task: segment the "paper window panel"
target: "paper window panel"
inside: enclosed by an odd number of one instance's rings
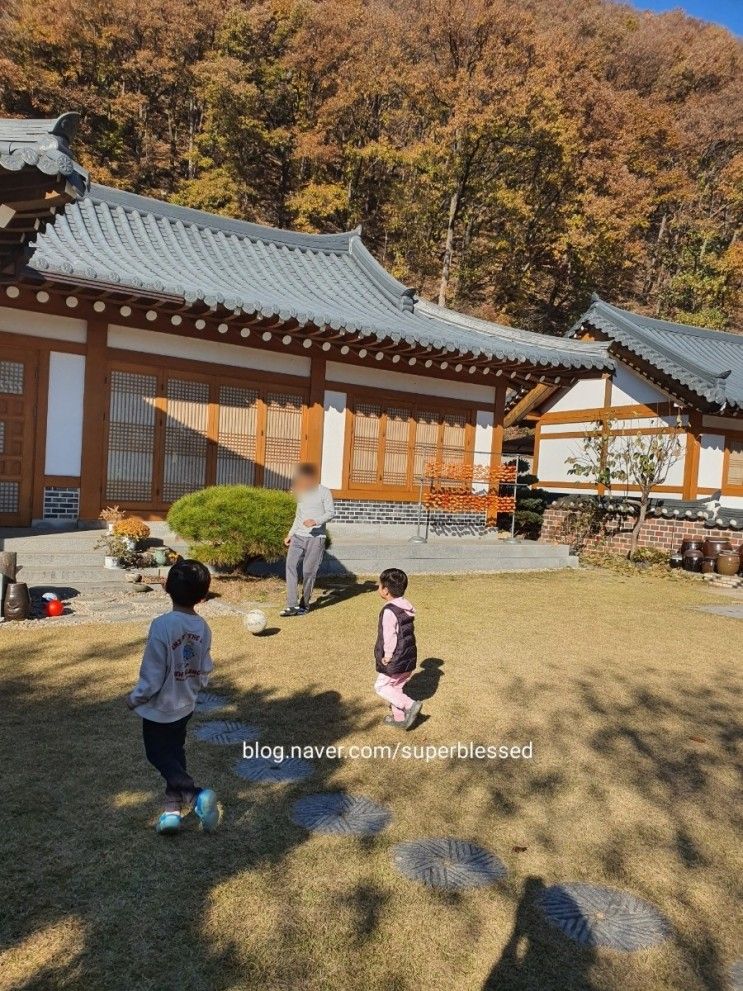
[[[437,453],[440,417],[438,412],[417,412],[413,466],[413,481],[418,485],[425,471],[428,462],[436,459]]]
[[[24,384],[24,363],[4,360],[0,362],[0,393],[15,395],[22,395]]]
[[[384,454],[383,483],[392,486],[406,486],[408,482],[409,446],[410,410],[402,408],[391,408],[387,410]]]
[[[380,406],[369,404],[358,404],[355,409],[353,420],[353,434],[351,455],[350,478],[351,484],[375,484],[378,480],[378,450],[382,411]]]
[[[155,375],[113,371],[111,377],[106,498],[112,501],[146,502],[152,500],[157,382]]]
[[[256,480],[255,468],[257,427],[258,395],[257,390],[231,386],[221,386],[219,394],[218,447],[216,473],[216,484],[235,484],[254,485]]]
[[[0,481],[0,513],[16,513],[19,511],[20,493],[20,487],[18,482],[12,481]]]
[[[290,489],[293,473],[301,453],[303,403],[301,397],[296,395],[271,392],[266,395],[266,419],[264,469],[263,483],[264,487],[286,490]]]
[[[208,439],[209,386],[205,383],[171,378],[167,384],[167,398],[164,451],[163,500],[171,502],[190,492],[203,488],[206,482]]]
[[[727,484],[730,486],[743,487],[743,441],[736,440],[730,442],[729,452]]]

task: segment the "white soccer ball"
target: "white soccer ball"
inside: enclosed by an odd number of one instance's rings
[[[249,632],[255,635],[262,633],[265,629],[267,624],[267,617],[260,609],[254,609],[245,614],[244,619],[244,625]]]

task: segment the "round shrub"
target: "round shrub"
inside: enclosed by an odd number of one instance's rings
[[[296,503],[286,492],[238,485],[219,485],[206,488],[182,497],[172,505],[167,517],[168,527],[190,543],[190,554],[197,560],[217,566],[234,567],[251,558],[262,557],[269,561],[276,560],[285,553],[284,540],[293,521]]]

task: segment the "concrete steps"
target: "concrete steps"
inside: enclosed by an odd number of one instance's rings
[[[377,575],[387,567],[398,566],[412,575],[486,573],[532,570],[552,570],[575,566],[578,562],[570,556],[568,547],[542,544],[531,541],[505,541],[488,534],[480,537],[447,537],[431,535],[427,543],[410,542],[414,527],[365,527],[337,525],[332,528],[332,544],[325,556],[321,570],[322,576]],[[0,549],[17,551],[20,579],[35,588],[89,588],[95,586],[115,586],[126,582],[126,571],[104,569],[102,548],[95,548],[103,533],[100,529],[70,530],[0,530]],[[188,549],[186,544],[172,533],[164,523],[151,524],[151,545],[164,544],[185,555]],[[284,575],[284,566],[282,561],[272,565],[258,563],[251,569],[254,574]]]

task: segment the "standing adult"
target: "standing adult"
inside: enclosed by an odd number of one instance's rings
[[[280,615],[284,617],[305,615],[309,608],[315,580],[324,554],[327,534],[326,523],[334,517],[334,506],[331,491],[320,484],[318,468],[313,464],[303,463],[297,466],[293,482],[293,492],[297,501],[297,506],[294,521],[284,542],[288,549],[286,564],[287,605]],[[298,597],[298,569],[301,562],[303,575],[301,600]]]

